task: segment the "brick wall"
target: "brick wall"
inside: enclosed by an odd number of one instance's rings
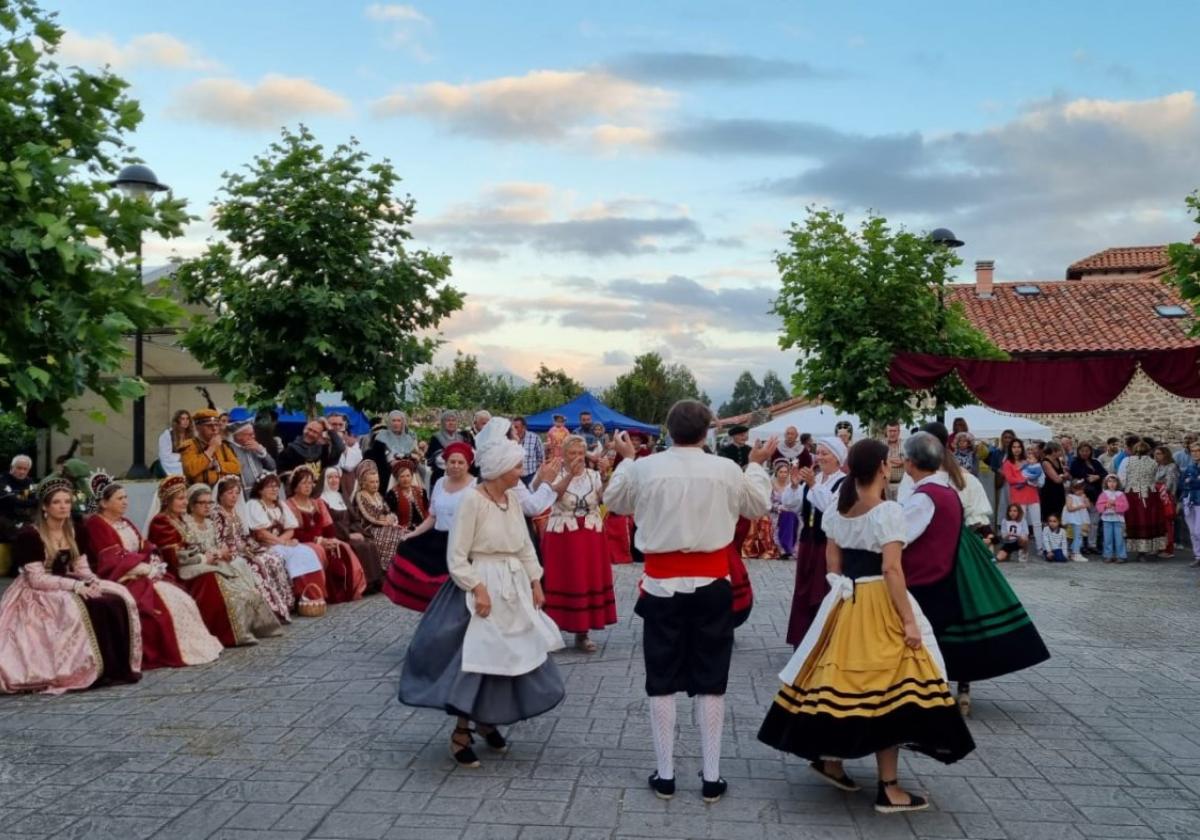
[[[1122,436],[1127,433],[1144,434],[1169,444],[1179,444],[1185,431],[1200,431],[1200,400],[1185,400],[1174,396],[1161,388],[1139,370],[1121,396],[1111,404],[1093,413],[1078,415],[1043,414],[1029,416],[1053,428],[1057,434],[1067,433],[1079,440],[1101,442],[1111,436]]]

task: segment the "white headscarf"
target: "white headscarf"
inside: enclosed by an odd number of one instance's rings
[[[475,463],[479,468],[481,477],[485,480],[493,479],[522,463],[524,458],[524,446],[507,438],[511,422],[505,418],[493,417],[475,437],[476,448]]]
[[[347,510],[346,502],[340,492],[330,489],[328,485],[328,478],[333,473],[337,473],[340,477],[342,472],[339,468],[331,467],[324,471],[322,479],[322,492],[320,497],[331,510],[342,511]]]
[[[848,452],[845,443],[839,438],[835,436],[821,438],[817,443],[826,447],[836,458],[839,465],[844,464],[846,460]]]

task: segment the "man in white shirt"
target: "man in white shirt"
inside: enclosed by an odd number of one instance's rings
[[[632,515],[637,523],[636,544],[646,558],[636,613],[644,619],[644,657],[657,769],[648,782],[660,799],[674,796],[675,782],[673,759],[677,692],[686,691],[695,701],[701,736],[703,800],[717,802],[728,787],[719,772],[724,703],[733,639],[732,591],[729,576],[729,549],[739,515],[754,519],[769,513],[771,480],[763,466],[775,451],[776,438],[753,447],[744,473],[733,461],[704,453],[703,446],[712,415],[708,407],[695,400],[682,400],[673,405],[665,422],[674,445],[666,451],[635,461],[636,449],[626,432],[615,433],[615,448],[624,459],[614,472],[604,494],[605,505],[615,514]]]
[[[330,434],[337,434],[343,439],[344,448],[337,465],[344,477],[348,472],[352,475],[364,457],[358,437],[350,431],[347,414],[339,413],[331,413],[328,417],[329,428]]]

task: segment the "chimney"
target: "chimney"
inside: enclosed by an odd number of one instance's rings
[[[975,266],[976,276],[975,285],[977,296],[981,298],[989,298],[993,297],[993,283],[994,261],[988,260],[986,261],[976,261]]]

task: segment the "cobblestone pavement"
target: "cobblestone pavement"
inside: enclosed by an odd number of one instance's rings
[[[417,617],[378,596],[334,608],[322,619],[296,621],[284,638],[229,652],[211,666],[151,673],[137,686],[57,697],[0,698],[0,836],[7,838],[368,838],[574,840],[705,838],[808,840],[863,838],[1158,838],[1180,840],[1200,837],[1200,718],[1196,713],[1200,658],[1200,574],[1178,562],[1007,566],[1006,570],[1053,650],[1052,660],[1031,671],[974,687],[976,753],[950,768],[913,755],[902,759],[902,779],[931,793],[933,810],[916,815],[880,817],[871,810],[872,793],[844,794],[820,783],[800,761],[763,747],[754,737],[789,651],[782,642],[793,567],[789,562],[751,561],[757,602],[750,622],[737,633],[722,769],[732,788],[718,805],[703,806],[698,792],[698,740],[685,698],[680,707],[679,794],[669,804],[653,798],[644,781],[653,768],[639,653],[640,622],[630,615],[637,567],[618,568],[621,624],[597,636],[600,653],[559,655],[568,683],[568,700],[552,714],[511,728],[512,751],[474,771],[454,769],[447,753],[448,718],[433,711],[402,708],[395,699],[400,664]],[[873,762],[851,762],[851,774],[871,781]]]

